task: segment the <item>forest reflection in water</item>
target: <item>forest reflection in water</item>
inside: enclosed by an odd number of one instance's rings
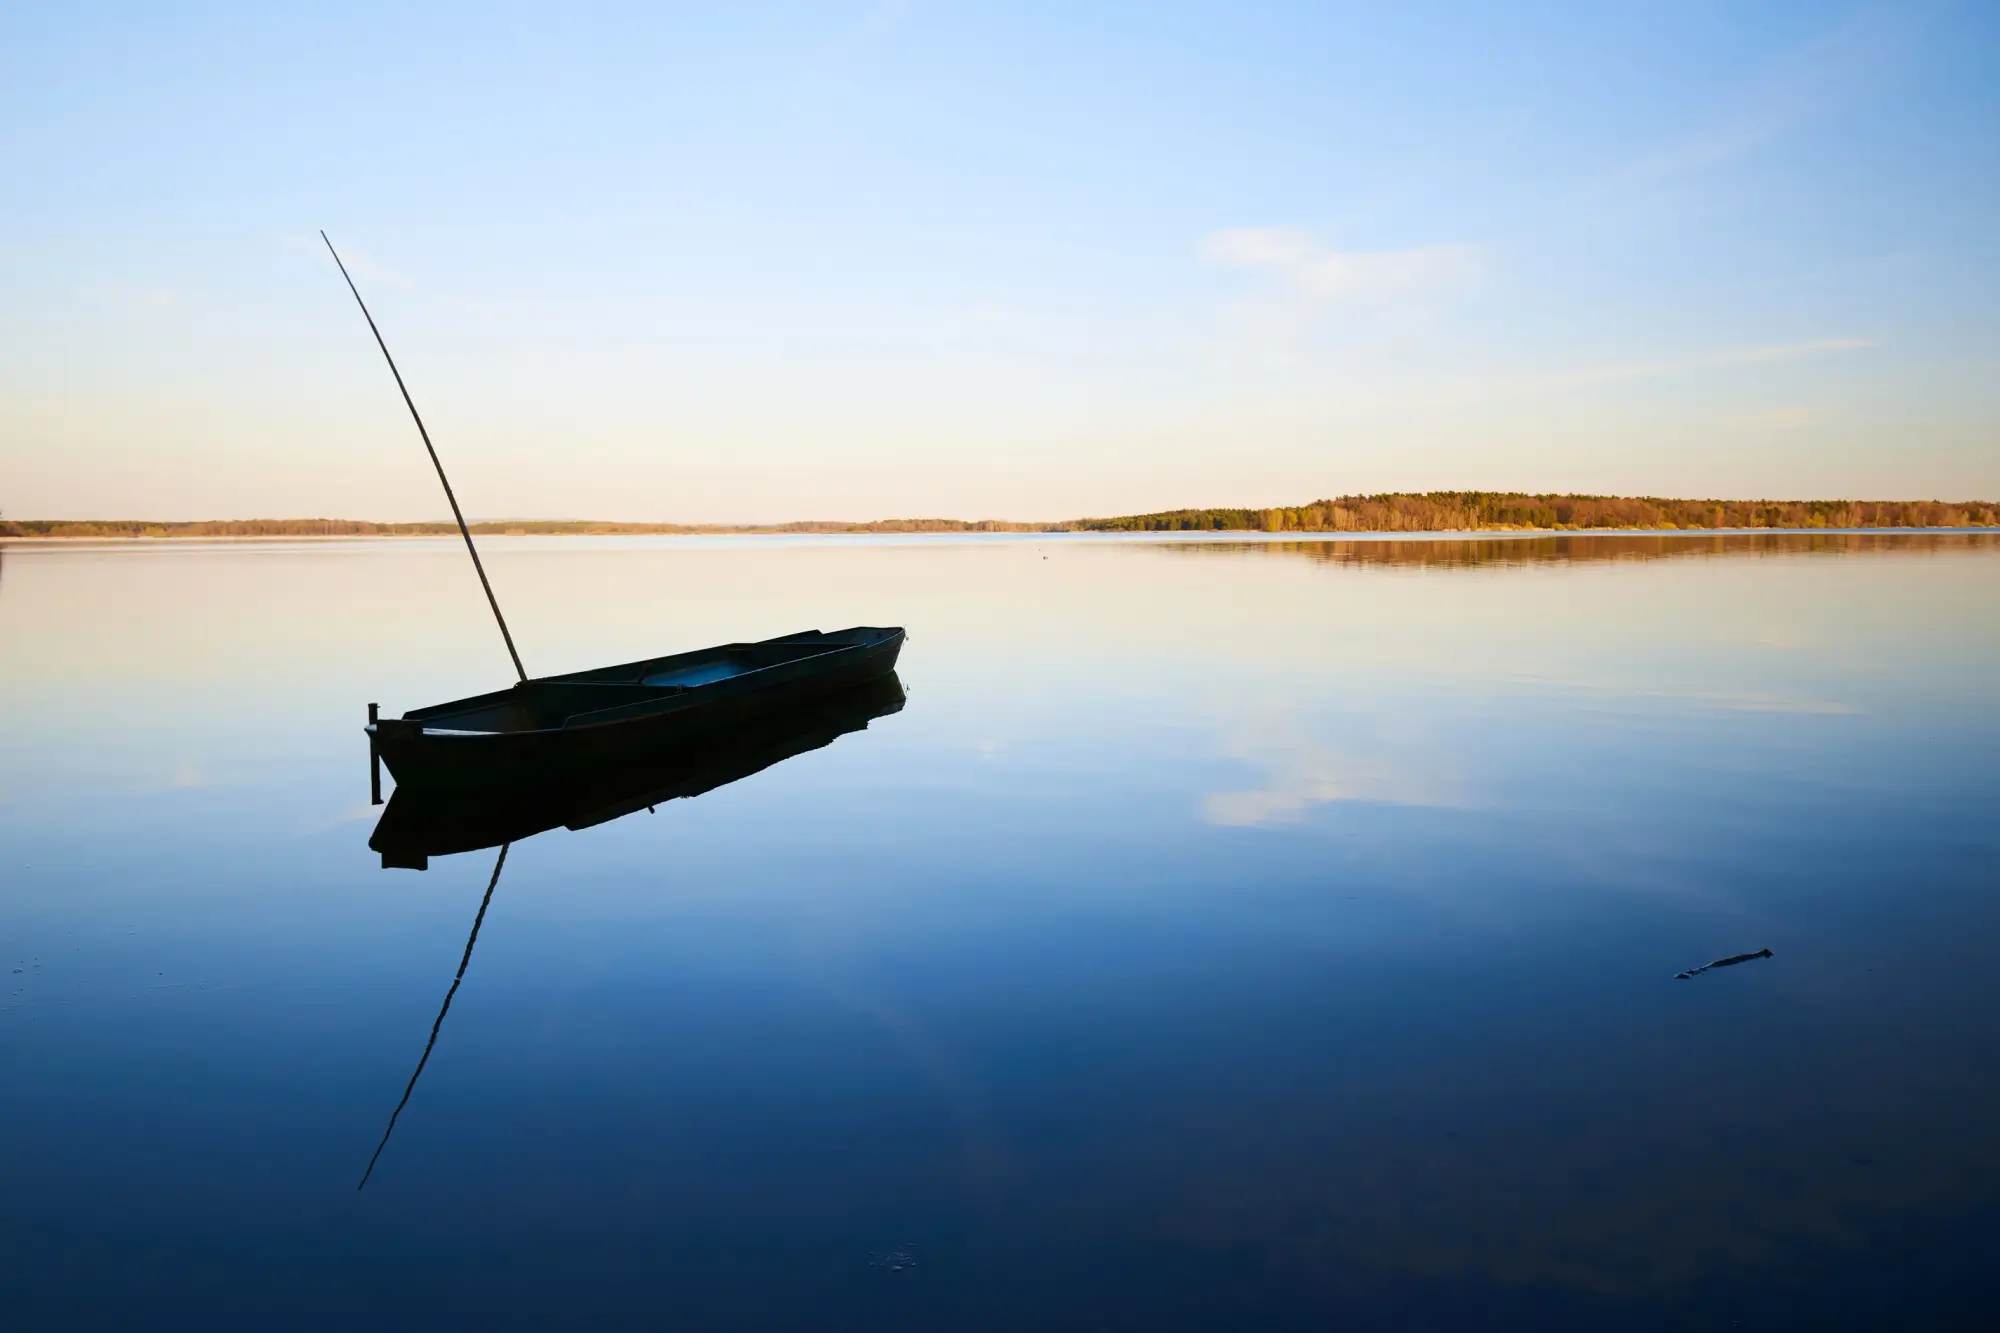
[[[1562,533],[1387,536],[1241,541],[1224,538],[1161,543],[1160,549],[1182,555],[1255,554],[1303,558],[1332,565],[1459,568],[1628,561],[1644,562],[1702,557],[1781,557],[1894,554],[1932,556],[2000,551],[2000,532],[1877,532],[1805,530],[1715,533]]]

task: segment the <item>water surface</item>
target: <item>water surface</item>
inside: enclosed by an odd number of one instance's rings
[[[1240,542],[1090,539],[501,539],[485,547],[529,671],[551,673],[808,628],[904,624],[904,709],[702,796],[512,844],[436,1046],[365,1191],[355,1189],[458,970],[498,849],[387,871],[371,850],[363,706],[396,712],[506,684],[507,660],[462,553],[445,540],[7,547],[0,589],[0,1300],[9,1328],[1385,1328],[1978,1327],[2000,1311],[2000,974],[1992,963],[2000,912],[2000,540],[1988,535],[1809,535]],[[1767,946],[1774,956],[1677,982],[1677,971]]]

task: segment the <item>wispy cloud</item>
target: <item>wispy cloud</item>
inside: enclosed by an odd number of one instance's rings
[[[1307,233],[1291,228],[1233,228],[1216,232],[1207,237],[1202,248],[1210,260],[1226,266],[1262,270],[1275,276],[1291,291],[1319,304],[1380,300],[1411,294],[1437,292],[1461,286],[1477,275],[1482,259],[1477,247],[1454,244],[1388,251],[1340,251],[1322,246]]]
[[[1566,371],[1522,376],[1506,381],[1507,387],[1539,389],[1576,387],[1655,378],[1706,370],[1724,369],[1801,359],[1878,347],[1878,341],[1865,338],[1824,338],[1784,344],[1747,347],[1676,359],[1605,364]]]
[[[84,298],[102,305],[126,309],[157,309],[180,304],[184,294],[180,289],[168,286],[138,286],[98,284],[84,289],[81,294]]]
[[[1660,685],[1636,678],[1621,678],[1557,671],[1505,671],[1493,673],[1492,678],[1517,687],[1540,687],[1617,698],[1627,708],[1652,703],[1698,710],[1828,716],[1851,716],[1861,714],[1859,706],[1836,700],[1724,688],[1714,689]]]
[[[342,244],[336,236],[334,243],[339,249],[340,258],[357,280],[367,280],[371,285],[407,289],[417,285],[410,276],[372,259],[367,253]],[[325,240],[316,232],[287,232],[280,234],[280,240],[287,248],[299,253],[330,261]]]
[[[1534,370],[1446,378],[1420,383],[1389,384],[1343,389],[1340,400],[1344,411],[1377,416],[1556,397],[1574,391],[1676,377],[1718,373],[1778,363],[1846,355],[1880,346],[1874,338],[1842,337],[1743,347],[1647,360],[1608,361],[1560,369]],[[1809,408],[1787,408],[1731,418],[1732,424],[1767,430],[1802,429],[1823,419]]]
[[[1263,771],[1264,782],[1254,789],[1209,793],[1202,801],[1203,819],[1214,825],[1240,827],[1301,821],[1314,806],[1347,801],[1406,805],[1448,805],[1457,802],[1451,785],[1437,774],[1412,767],[1406,755],[1381,745],[1333,747],[1304,732],[1297,718],[1271,716],[1239,724],[1224,742],[1230,756]]]
[[[1915,31],[1933,5],[1877,5],[1861,9],[1824,34],[1778,60],[1717,103],[1709,117],[1683,138],[1637,160],[1624,174],[1628,180],[1660,180],[1697,174],[1745,157],[1853,101],[1909,46]]]
[[[1821,424],[1826,415],[1818,409],[1800,406],[1794,406],[1742,413],[1731,419],[1734,424],[1767,431],[1795,431]]]
[[[839,56],[848,54],[895,28],[920,6],[917,0],[880,0],[864,8],[860,15],[821,48],[821,56]]]

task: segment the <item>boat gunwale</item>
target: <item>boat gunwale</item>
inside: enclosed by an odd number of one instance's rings
[[[783,635],[767,640],[732,643],[562,675],[532,678],[504,689],[409,711],[399,719],[383,719],[365,728],[373,736],[389,730],[417,730],[427,741],[460,742],[561,734],[617,725],[682,709],[693,709],[748,690],[739,685],[754,681],[761,688],[772,673],[807,663],[828,663],[847,654],[873,652],[904,637],[901,627],[859,626],[827,635],[818,630]],[[645,690],[648,697],[568,715],[556,726],[475,729],[433,725],[457,715],[506,706],[537,685],[566,685]],[[756,648],[780,648],[793,645],[814,649],[696,685],[646,685],[643,676],[666,665],[693,665]],[[637,674],[641,679],[618,679],[619,674]]]

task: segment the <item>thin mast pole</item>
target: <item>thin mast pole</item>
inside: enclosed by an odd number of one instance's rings
[[[389,350],[344,264],[322,229],[321,235],[355,298],[390,368],[407,407],[411,413],[444,491],[520,680],[524,682],[528,679],[456,498],[432,442]]]

